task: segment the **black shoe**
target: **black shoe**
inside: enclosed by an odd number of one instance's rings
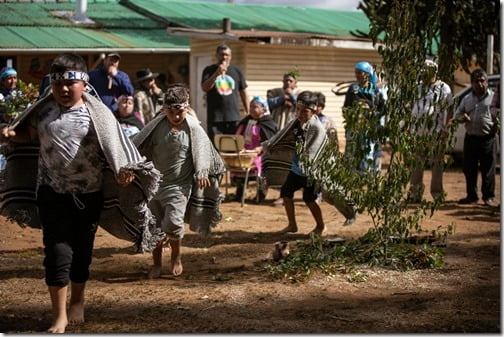
[[[486,199],[484,200],[484,204],[489,207],[496,207],[496,205],[493,199],[491,198]]]
[[[472,204],[477,202],[478,200],[478,198],[474,198],[466,197],[467,198],[463,198],[458,201],[459,204]]]

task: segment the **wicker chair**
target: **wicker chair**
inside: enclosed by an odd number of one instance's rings
[[[259,187],[259,176],[257,173],[257,167],[253,162],[257,155],[257,153],[252,151],[249,152],[244,149],[244,138],[242,135],[218,134],[214,138],[214,143],[226,166],[225,191],[227,197],[228,193],[228,187],[230,184],[230,175],[231,171],[240,171],[245,173],[244,190],[241,199],[241,207],[244,207],[245,196],[251,174],[252,173],[254,178],[256,178],[257,188]],[[255,197],[258,198],[259,194],[258,192]]]

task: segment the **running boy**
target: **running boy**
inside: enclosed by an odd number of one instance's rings
[[[281,130],[270,139],[262,143],[262,148],[257,148],[259,153],[264,149],[263,167],[266,172],[271,161],[278,165],[278,162],[286,162],[290,164],[290,168],[281,188],[281,194],[288,219],[288,225],[279,233],[297,232],[298,228],[295,216],[295,210],[293,198],[295,192],[303,187],[303,200],[310,210],[316,222],[316,226],[311,233],[322,236],[326,231],[320,207],[316,201],[318,193],[315,183],[310,184],[308,178],[301,165],[299,155],[296,151],[296,144],[302,144],[302,151],[308,155],[311,160],[315,160],[327,142],[326,131],[316,114],[317,102],[317,96],[309,91],[303,91],[297,96],[296,107],[296,119],[291,121]]]
[[[160,114],[154,119],[138,134],[134,138],[134,142],[142,154],[153,161],[154,165],[163,175],[159,189],[149,206],[156,218],[158,226],[167,234],[167,241],[171,249],[171,273],[175,276],[182,275],[183,267],[181,259],[181,242],[184,235],[184,219],[188,217],[188,203],[194,188],[205,189],[216,189],[216,195],[220,195],[218,188],[218,176],[224,172],[224,165],[217,152],[197,119],[188,114],[189,110],[189,90],[184,84],[174,84],[169,86],[165,94],[164,103]],[[161,276],[163,244],[161,243],[153,250],[153,266],[149,273],[148,278],[157,278]],[[207,217],[200,217],[200,221],[210,223],[215,217],[211,215]],[[214,211],[219,214],[218,204]]]
[[[54,59],[50,73],[52,94],[47,95],[18,117],[10,127],[2,128],[0,140],[22,143],[39,141],[40,145],[38,160],[37,203],[43,233],[45,277],[52,303],[53,321],[47,332],[54,333],[64,333],[68,323],[78,324],[84,322],[84,291],[88,279],[97,224],[103,207],[104,168],[109,167],[114,173],[118,184],[125,187],[136,178],[132,170],[137,174],[142,174],[137,171],[144,161],[132,143],[125,137],[111,112],[97,99],[86,93],[88,79],[86,63],[83,58],[75,54],[62,54]],[[66,303],[69,282],[71,285],[70,308],[67,316]]]

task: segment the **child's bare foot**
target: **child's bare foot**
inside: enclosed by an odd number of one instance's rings
[[[69,311],[68,320],[70,325],[76,325],[84,323],[84,303],[80,302],[70,304]]]
[[[326,235],[327,234],[327,230],[325,226],[324,227],[320,227],[318,226],[309,233],[312,234],[312,233],[316,235],[321,236],[321,237]]]
[[[277,234],[294,233],[298,231],[298,230],[297,226],[289,225],[288,226],[281,230],[277,232]]]
[[[161,266],[155,265],[151,268],[151,269],[148,274],[148,278],[151,279],[159,278],[161,275]]]
[[[180,256],[176,256],[171,258],[171,270],[173,275],[175,276],[179,276],[181,275],[183,271],[183,267]]]
[[[168,239],[166,240],[162,243],[162,251],[163,253],[167,253],[170,249],[170,244]]]
[[[56,318],[52,325],[51,326],[47,331],[49,333],[65,333],[66,327],[68,325],[68,321],[66,317],[62,317],[60,318]]]

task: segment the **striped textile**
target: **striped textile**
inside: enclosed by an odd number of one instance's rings
[[[260,144],[264,147],[263,162],[263,175],[268,186],[282,186],[291,168],[293,158],[296,152],[296,142],[292,130],[297,120],[291,121],[281,130],[270,139]],[[320,154],[328,140],[326,132],[317,116],[313,115],[311,119],[307,122],[305,142],[303,150],[311,160],[315,160]]]
[[[1,214],[16,222],[22,227],[27,226],[34,228],[41,228],[37,208],[35,204],[36,196],[35,190],[37,174],[37,165],[39,148],[37,144],[18,144],[10,143],[1,147],[8,164],[5,169],[1,171],[2,179],[2,183],[0,187],[0,210]],[[21,180],[16,179],[17,175],[21,175],[25,178]]]

